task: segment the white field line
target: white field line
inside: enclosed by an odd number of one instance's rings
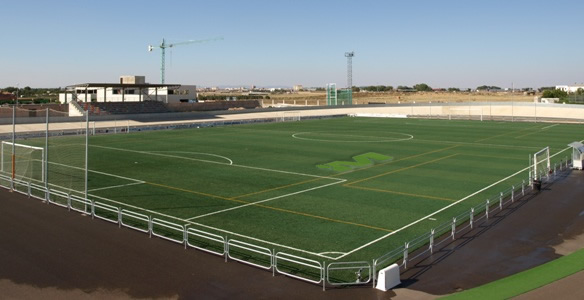
[[[343,252],[330,251],[328,252],[321,252],[320,254],[339,254],[341,255],[345,253]]]
[[[337,258],[333,259],[334,260],[340,259],[357,251],[369,246],[406,229],[437,214],[474,196],[481,192],[490,188],[494,186],[531,168],[531,165],[515,173],[496,182],[473,193],[449,205],[415,221],[402,227],[383,236],[365,244],[354,249]],[[551,158],[571,148],[572,147],[568,147],[564,149],[549,157]]]
[[[283,248],[304,253],[321,257],[328,259],[335,259],[328,256],[313,252],[288,246],[267,241],[252,237],[221,229],[190,221],[169,215],[143,208],[135,206],[125,203],[106,198],[91,194],[88,195],[88,196],[120,205],[130,208],[133,208],[142,211],[149,212],[149,213],[175,220],[189,224],[229,234],[236,236],[245,238],[259,242]]]
[[[229,163],[222,162],[200,159],[192,158],[167,154],[157,153],[155,152],[163,152],[161,151],[144,151],[132,150],[120,148],[111,147],[95,145],[90,145],[88,146],[94,147],[112,150],[122,151],[136,153],[145,154],[164,157],[181,159],[195,161],[210,163],[224,165],[232,165],[232,161],[228,158],[226,159],[231,162]],[[222,158],[227,158],[223,156],[215,155]]]
[[[559,125],[561,124],[555,124],[551,125],[541,128],[541,130],[543,130],[554,127]]]
[[[240,234],[209,226],[187,220],[164,214],[143,208],[91,194],[88,194],[88,196],[133,208],[169,218],[190,224],[238,236],[268,244],[296,251],[329,259],[335,259],[331,257],[313,252],[275,243]],[[331,183],[306,190],[297,192],[268,199],[262,201],[274,200],[280,198],[316,189],[335,184],[341,183],[347,181],[343,179],[329,177],[283,171],[236,165],[232,165],[235,166],[277,172],[313,177],[325,179],[335,180],[336,182]],[[167,156],[178,158],[189,159],[184,157],[152,153],[140,151],[112,148],[111,149],[131,152],[135,152],[154,155]],[[120,178],[135,181],[135,184],[140,184],[145,182],[139,180],[101,172],[88,170],[88,171]],[[49,184],[67,190],[77,192],[83,195],[83,192],[52,184]],[[84,170],[81,168],[55,163],[55,164],[76,169]],[[229,165],[230,164],[211,161],[205,161],[207,162],[225,165]],[[97,147],[102,147],[104,146],[94,146]],[[109,147],[103,147],[106,148],[111,148]]]
[[[355,143],[368,142],[366,143],[385,142],[396,142],[401,141],[410,140],[414,138],[414,136],[409,134],[394,132],[385,132],[390,133],[397,134],[405,136],[405,138],[378,137],[376,136],[351,135],[347,134],[327,134],[327,132],[320,131],[315,131],[313,132],[298,132],[291,135],[295,139],[311,141],[330,142]],[[332,136],[349,137],[349,138],[353,137],[366,138],[372,138],[372,140],[330,140],[314,138],[310,138],[300,137],[303,133],[305,135],[315,133],[317,134],[322,133]]]
[[[117,188],[130,186],[134,185],[143,184],[146,182],[142,181],[140,182],[136,182],[127,184],[112,186],[106,186],[106,187],[91,189],[87,191],[91,192],[102,190],[111,189]]]
[[[322,179],[326,179],[338,181],[340,179],[332,177],[309,174],[287,171],[272,169],[257,167],[242,165],[235,164],[231,164],[220,162],[212,161],[190,158],[179,156],[169,155],[151,152],[118,148],[104,146],[90,145],[91,147],[95,147],[114,150],[150,155],[174,158],[188,160],[205,162],[209,163],[222,165],[235,167],[251,169],[279,173],[309,177]]]
[[[194,154],[198,154],[210,156],[217,157],[227,160],[229,162],[229,166],[233,164],[233,161],[227,157],[215,154],[199,152],[195,152],[179,151],[148,151],[151,153],[169,152],[170,153],[179,153]]]
[[[91,194],[88,194],[88,196],[120,205],[142,211],[148,212],[152,214],[172,219],[189,224],[194,225],[213,230],[233,235],[264,243],[271,245],[288,249],[299,252],[317,256],[322,257],[328,259],[334,259],[334,258],[321,254],[312,252],[305,250],[292,247],[271,242],[248,236],[229,231],[222,229],[190,221],[173,216],[154,211],[122,202]],[[76,192],[83,195],[83,192],[53,184],[49,184],[62,189],[71,191],[72,192]],[[335,251],[330,253],[336,253]]]
[[[129,181],[133,181],[138,183],[144,183],[144,181],[139,180],[127,177],[125,177],[108,173],[92,170],[88,169],[88,172],[90,172],[107,176],[109,176],[117,178],[124,179]],[[61,166],[84,171],[85,170],[84,168],[67,165],[58,163],[52,162],[49,161],[48,163]]]
[[[530,149],[540,149],[541,147],[522,146],[514,145],[491,144],[477,143],[461,142],[449,141],[427,140],[423,139],[415,139],[412,141],[423,142],[429,142],[443,144],[467,145],[470,146],[487,146],[491,147],[508,148]]]
[[[341,183],[346,181],[346,179],[339,179],[339,181],[303,190],[274,197],[245,204],[218,211],[213,212],[201,215],[186,219],[188,221],[189,221],[221,213],[254,205],[271,201],[282,198],[299,194],[322,188]]]

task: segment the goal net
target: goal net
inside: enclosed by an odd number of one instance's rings
[[[45,182],[45,148],[33,146],[3,141],[2,142],[0,148],[0,173],[11,178],[24,182],[28,182],[41,183]]]
[[[550,159],[550,152],[549,147],[547,147],[533,154],[531,168],[531,172],[530,177],[534,180],[540,180],[548,175],[549,171],[551,170]]]
[[[281,119],[281,122],[287,122],[296,121],[300,121],[300,112],[296,111],[291,111],[289,112],[283,112]]]
[[[462,107],[464,108],[449,108],[448,113],[449,120],[454,119],[466,119],[471,120],[475,119],[478,120],[483,121],[483,110],[480,108],[466,108]]]

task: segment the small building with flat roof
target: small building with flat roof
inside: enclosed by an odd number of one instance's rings
[[[119,83],[86,83],[71,85],[66,87],[64,92],[59,94],[59,102],[66,104],[73,100],[79,102],[130,102],[153,101],[160,101],[165,103],[194,102],[197,98],[196,85],[166,84],[150,84],[145,82],[145,76],[129,76],[125,75],[120,77]]]

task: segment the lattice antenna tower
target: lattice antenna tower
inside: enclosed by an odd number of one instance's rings
[[[352,89],[352,59],[354,55],[354,51],[350,51],[352,52],[345,52],[345,57],[347,57],[347,87],[348,89]]]

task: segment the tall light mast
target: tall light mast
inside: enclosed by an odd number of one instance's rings
[[[347,57],[347,87],[348,89],[352,89],[352,59],[354,55],[354,51],[350,51],[352,52],[345,52],[345,57]]]

